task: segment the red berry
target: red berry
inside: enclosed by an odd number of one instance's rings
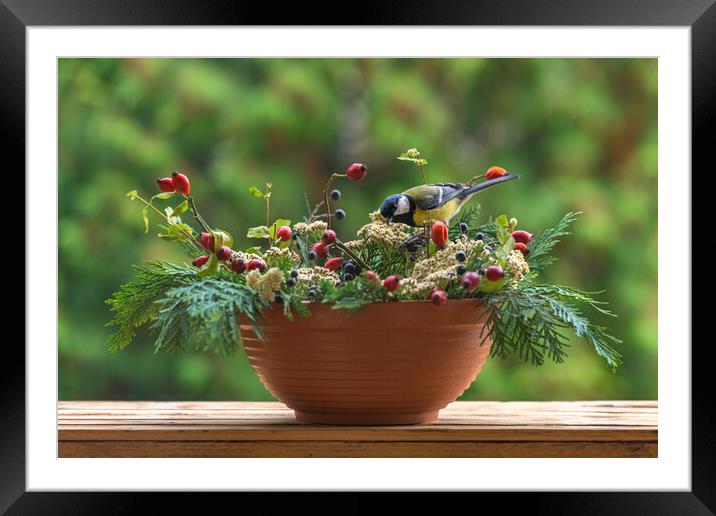
[[[341,257],[336,257],[326,261],[324,265],[326,268],[332,271],[338,271],[340,268],[343,262],[343,258]]]
[[[192,265],[198,268],[201,268],[209,260],[209,256],[205,255],[204,256],[200,256],[196,258],[192,261]]]
[[[473,290],[478,286],[480,278],[478,274],[475,272],[470,271],[465,273],[462,277],[461,282],[463,289],[468,290]]]
[[[367,279],[371,280],[372,281],[379,281],[380,279],[378,275],[373,271],[367,271],[366,275]]]
[[[326,244],[332,244],[336,239],[336,235],[335,231],[328,229],[326,229],[323,234],[322,237],[322,241]]]
[[[311,246],[311,250],[315,252],[317,257],[322,259],[326,257],[329,253],[329,249],[327,245],[323,242],[317,242]]]
[[[238,257],[232,261],[232,267],[235,272],[239,274],[243,273],[247,268],[247,266],[244,260]]]
[[[367,173],[367,169],[365,165],[361,163],[353,163],[348,167],[346,171],[346,175],[350,180],[355,181],[359,181],[363,179]]]
[[[214,250],[214,238],[211,234],[206,232],[202,232],[199,236],[199,240],[202,246],[208,251],[213,252]]]
[[[515,242],[520,243],[527,244],[533,239],[533,235],[527,231],[519,230],[515,230],[511,235],[515,241]]]
[[[181,173],[177,172],[172,172],[172,182],[175,190],[180,193],[184,195],[189,195],[190,191],[190,184],[189,180],[187,176]]]
[[[486,270],[485,274],[486,278],[490,281],[497,281],[504,277],[504,272],[502,268],[497,265],[492,265],[494,266],[489,266]]]
[[[217,257],[221,260],[227,260],[231,257],[232,253],[232,251],[230,247],[226,246],[221,246],[216,252]]]
[[[444,248],[449,238],[448,227],[443,221],[437,221],[432,224],[431,235],[432,239],[436,246],[440,249]]]
[[[517,251],[520,251],[524,256],[528,253],[527,245],[521,242],[516,242],[513,249]]]
[[[292,236],[293,232],[291,228],[288,226],[282,226],[277,230],[276,235],[277,239],[281,241],[285,241],[289,240]]]
[[[164,178],[157,178],[156,181],[159,188],[161,190],[164,192],[174,192],[175,188],[171,177],[166,177]]]
[[[447,302],[448,298],[446,293],[442,290],[436,289],[431,292],[430,297],[431,302],[435,305],[441,305]]]
[[[248,270],[252,270],[257,269],[261,271],[265,270],[266,266],[265,262],[263,260],[259,259],[250,259],[246,264],[246,269]]]
[[[504,176],[508,173],[504,168],[497,166],[492,166],[485,172],[485,177],[489,180]]]
[[[395,291],[398,287],[399,289],[401,277],[398,275],[389,275],[382,282],[384,287],[389,291]]]

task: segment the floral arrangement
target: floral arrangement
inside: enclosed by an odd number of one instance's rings
[[[440,305],[455,299],[473,298],[484,303],[487,318],[482,337],[492,339],[491,355],[503,357],[514,354],[539,366],[547,358],[561,363],[565,358],[569,331],[585,339],[613,370],[622,362],[614,347],[620,341],[586,319],[579,306],[587,306],[603,314],[613,315],[596,296],[600,293],[538,283],[539,274],[556,260],[551,253],[578,214],[569,212],[553,227],[533,234],[519,226],[517,219],[502,215],[480,222],[477,202],[464,207],[447,223],[437,220],[418,228],[389,221],[378,211],[369,214],[369,220],[352,239],[341,240],[334,223],[347,217],[344,210],[335,208],[343,193],[333,185],[338,180],[360,182],[367,174],[367,166],[355,162],[342,173],[333,173],[325,185],[322,198],[300,222],[270,218],[271,182],[262,189],[251,187],[248,194],[265,202],[265,224],[247,229],[247,237],[257,240],[257,245],[239,251],[230,233],[207,223],[198,210],[187,175],[177,172],[156,182],[161,192],[146,200],[135,189],[126,196],[143,204],[144,233],[148,233],[150,212],[161,218],[159,238],[175,242],[184,249],[191,263],[177,264],[155,261],[136,266],[136,279],[124,285],[107,301],[115,315],[109,325],[117,328],[108,340],[108,349],[118,351],[131,342],[138,327],[148,325],[156,334],[156,349],[170,352],[190,348],[232,354],[241,343],[235,315],[244,313],[260,336],[263,310],[282,310],[286,317],[310,317],[313,303],[330,303],[337,310],[356,310],[370,303],[422,301]],[[397,158],[417,165],[424,183],[426,161],[415,148]],[[471,180],[492,179],[505,173],[501,167],[490,167],[486,173]],[[197,229],[183,219],[192,217]],[[171,205],[161,208],[160,201]]]

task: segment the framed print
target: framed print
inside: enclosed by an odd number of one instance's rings
[[[14,362],[26,364],[23,376],[6,376],[1,508],[18,513],[70,510],[90,491],[128,491],[92,496],[92,511],[135,510],[143,503],[132,491],[318,491],[541,491],[514,498],[526,507],[561,515],[579,503],[580,513],[708,513],[713,510],[714,465],[704,347],[691,346],[691,170],[704,164],[713,110],[716,9],[711,2],[558,5],[548,2],[502,5],[382,6],[370,20],[362,9],[348,25],[317,26],[291,6],[269,21],[305,24],[264,26],[263,6],[158,4],[117,7],[110,2],[4,2],[0,7],[6,78],[2,103],[9,147],[26,171],[26,350]]]

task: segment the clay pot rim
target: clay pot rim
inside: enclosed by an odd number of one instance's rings
[[[424,299],[420,300],[408,300],[386,301],[369,303],[363,306],[393,305],[394,304],[419,304],[432,303],[431,299]],[[461,298],[459,299],[448,299],[445,304],[450,304],[465,303],[469,302],[478,303],[481,305],[486,306],[483,300],[479,298]],[[324,303],[304,300],[300,303],[311,306],[331,306],[336,303]],[[284,307],[283,303],[272,302],[268,304],[271,306]]]

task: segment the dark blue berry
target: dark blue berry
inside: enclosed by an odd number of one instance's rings
[[[292,287],[296,285],[296,279],[293,277],[291,277],[286,280],[286,283],[288,287]]]
[[[460,232],[463,234],[467,233],[468,229],[468,225],[465,223],[463,222],[459,224]]]
[[[317,253],[314,251],[312,250],[308,252],[307,257],[309,261],[313,261],[316,260],[317,256]]]
[[[349,274],[355,274],[356,270],[356,269],[355,265],[351,262],[349,261],[344,264],[344,271]]]
[[[344,280],[347,281],[351,281],[354,279],[354,275],[350,273],[345,273],[344,276]]]
[[[475,235],[475,240],[484,240],[484,234],[480,232],[477,232]]]
[[[283,301],[282,297],[280,295],[276,295],[274,299],[274,302],[277,303],[282,303]]]
[[[291,269],[290,276],[293,278],[297,278],[299,275],[298,271],[294,269],[292,271]]]
[[[330,196],[332,200],[336,201],[340,199],[341,198],[341,194],[340,190],[336,189],[335,189],[330,192]]]
[[[455,259],[460,262],[464,262],[466,259],[466,255],[464,252],[460,251],[458,251],[455,255]]]
[[[456,267],[456,273],[459,275],[461,275],[465,273],[466,271],[466,267],[463,265],[461,264]]]
[[[335,216],[338,220],[342,220],[345,218],[346,214],[346,212],[345,211],[341,209],[337,209],[335,212]]]

